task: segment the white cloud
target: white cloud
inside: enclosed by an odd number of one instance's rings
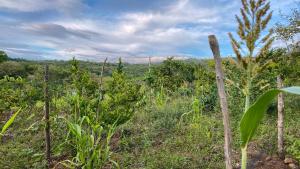
[[[240,1],[236,0],[213,0],[209,1],[191,0],[178,0],[159,10],[154,9],[142,11],[128,11],[119,13],[115,15],[99,16],[94,12],[92,16],[89,10],[85,10],[87,15],[73,15],[73,13],[80,13],[85,7],[89,9],[93,7],[88,7],[79,0],[0,0],[0,9],[23,12],[40,12],[50,10],[58,11],[61,15],[45,20],[31,20],[29,23],[22,20],[8,18],[0,15],[0,28],[3,33],[0,36],[0,44],[8,49],[13,47],[17,44],[21,46],[22,50],[17,51],[14,49],[12,53],[19,56],[22,54],[23,49],[34,51],[43,50],[31,54],[36,56],[40,55],[46,58],[70,59],[73,56],[82,59],[94,60],[99,61],[109,56],[112,61],[121,56],[133,62],[138,62],[146,59],[149,54],[159,58],[172,55],[179,56],[197,56],[197,54],[188,51],[191,49],[196,49],[206,56],[210,53],[207,43],[207,35],[216,33],[219,38],[221,45],[226,45],[226,49],[231,48],[228,43],[227,32],[232,31],[236,26],[234,15],[239,13]],[[287,5],[293,1],[288,0],[284,3],[278,0],[275,0],[271,3],[277,4]],[[42,48],[49,48],[53,50],[45,50]]]
[[[62,12],[71,12],[71,11],[83,6],[84,6],[83,3],[82,4],[80,0],[0,0],[0,8],[2,8],[10,10],[14,10],[24,12],[31,12],[47,10],[51,9],[52,10],[56,10]]]

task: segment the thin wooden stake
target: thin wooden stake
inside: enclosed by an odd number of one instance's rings
[[[210,35],[209,37],[209,41],[210,47],[214,56],[216,73],[216,78],[218,90],[218,94],[219,94],[221,108],[223,116],[224,133],[224,137],[225,141],[224,148],[225,159],[226,169],[232,169],[231,156],[231,132],[229,120],[229,113],[227,100],[225,91],[224,80],[224,75],[222,70],[222,66],[218,41],[214,35]]]
[[[150,74],[151,70],[151,63],[152,65],[151,61],[151,57],[149,56],[148,71]]]
[[[100,106],[101,101],[104,99],[104,95],[103,84],[103,77],[105,66],[107,61],[107,57],[106,57],[102,65],[100,75],[99,90],[99,97],[97,109],[96,116],[97,121],[99,120]]]
[[[284,100],[283,93],[280,93],[278,96],[278,121],[277,125],[278,131],[278,153],[279,157],[283,159],[284,157],[284,140],[283,136],[284,132]],[[283,85],[282,79],[280,75],[279,74],[277,77],[277,87],[282,89]]]
[[[44,92],[45,108],[45,124],[46,122],[45,129],[45,136],[46,148],[45,152],[47,163],[47,168],[50,168],[51,163],[50,142],[50,129],[49,112],[49,91],[48,86],[49,70],[48,65],[45,65],[45,74],[44,78],[45,84]]]
[[[106,63],[108,58],[106,57],[103,63],[101,70],[100,79],[100,83],[99,85],[100,89],[100,99],[102,102],[103,98],[103,76]]]

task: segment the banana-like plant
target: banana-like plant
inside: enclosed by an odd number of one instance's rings
[[[284,92],[300,95],[300,87],[286,87],[288,88],[277,89],[273,89],[268,91],[259,97],[254,104],[251,105],[245,112],[240,122],[241,141],[242,161],[242,169],[246,169],[247,161],[247,147],[253,136],[254,135],[259,124],[263,118],[266,111],[267,111],[268,107],[272,101],[279,93]]]
[[[14,121],[17,116],[20,112],[22,108],[19,108],[10,118],[4,125],[1,130],[0,135],[0,141],[2,137],[5,133],[7,131],[8,127],[12,126],[11,125]]]

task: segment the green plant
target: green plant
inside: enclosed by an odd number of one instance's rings
[[[138,104],[142,97],[142,94],[140,90],[140,85],[131,80],[128,80],[125,73],[120,70],[113,71],[112,80],[107,83],[108,85],[105,91],[104,99],[101,101],[100,114],[100,119],[106,124],[112,124],[116,123],[117,127],[118,126],[125,123],[130,120],[135,111],[139,106]]]
[[[22,108],[19,108],[10,118],[4,125],[1,130],[0,135],[0,141],[3,135],[4,135],[7,130],[10,125],[11,127],[11,125],[14,121],[17,116],[20,112]]]
[[[69,168],[78,167],[85,169],[101,168],[107,164],[107,162],[111,162],[118,167],[117,163],[110,159],[111,153],[109,144],[112,136],[113,136],[115,130],[115,126],[109,126],[106,130],[98,124],[94,124],[87,116],[82,116],[77,122],[73,122],[66,120],[69,130],[71,134],[68,138],[69,143],[73,146],[76,153],[75,158],[71,161],[67,160],[60,163]]]
[[[240,122],[241,141],[242,161],[242,169],[246,169],[247,159],[247,148],[248,144],[251,140],[256,131],[257,128],[269,106],[273,99],[281,92],[285,92],[300,95],[300,87],[289,87],[287,88],[270,90],[259,97],[257,101],[246,110]]]
[[[0,51],[0,63],[8,60],[9,58],[5,52],[4,51]]]
[[[161,86],[160,91],[156,93],[155,102],[158,108],[160,108],[164,107],[167,101],[167,96],[164,88],[162,87],[164,86]]]
[[[161,86],[165,86],[164,87],[168,92],[172,92],[176,91],[185,83],[190,83],[195,79],[194,74],[195,69],[193,64],[188,64],[178,60],[174,60],[174,58],[169,58],[165,60],[164,59],[163,63],[155,67],[151,67],[151,71],[146,74],[145,79],[146,83],[151,87],[159,91]]]
[[[287,149],[287,152],[292,155],[300,162],[300,140],[299,138],[295,138],[292,137],[288,138],[288,142],[292,143],[291,144]]]

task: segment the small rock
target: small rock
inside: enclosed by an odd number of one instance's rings
[[[273,158],[271,156],[267,156],[265,160],[268,161],[269,161]]]
[[[263,164],[263,162],[262,161],[258,161],[256,162],[255,162],[254,166],[257,167]]]
[[[289,164],[294,162],[295,161],[291,158],[285,158],[284,161],[285,164]]]
[[[241,168],[240,163],[236,162],[238,163],[234,163],[233,168],[234,169],[240,169]]]
[[[280,158],[276,155],[273,155],[272,158],[273,159],[277,159]]]
[[[297,169],[299,168],[295,165],[297,164],[291,163],[287,166],[289,166],[289,168],[293,169]]]

